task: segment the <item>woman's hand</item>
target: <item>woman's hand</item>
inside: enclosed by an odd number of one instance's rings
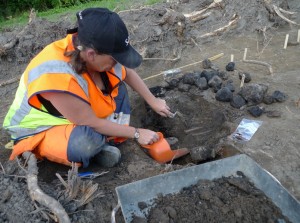
[[[132,69],[126,68],[127,72],[127,75],[125,81],[132,89],[136,91],[141,95],[154,111],[164,117],[168,117],[172,116],[172,114],[165,100],[158,98],[157,98],[151,93],[149,89],[137,73]]]
[[[154,111],[160,115],[164,117],[168,117],[172,116],[172,112],[170,110],[169,106],[167,105],[165,100],[158,98],[154,98],[149,104]]]
[[[145,129],[138,128],[140,129],[138,129],[140,134],[140,135],[137,141],[138,141],[139,144],[144,145],[152,144],[158,141],[159,139],[159,135],[155,132],[151,130]]]

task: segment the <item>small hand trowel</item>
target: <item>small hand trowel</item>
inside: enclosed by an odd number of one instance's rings
[[[185,148],[182,149],[172,150],[169,144],[161,132],[157,132],[157,133],[159,136],[159,140],[156,142],[152,144],[146,145],[141,145],[142,147],[146,149],[146,153],[155,160],[160,163],[166,163],[173,160],[183,156],[189,153],[189,150]]]

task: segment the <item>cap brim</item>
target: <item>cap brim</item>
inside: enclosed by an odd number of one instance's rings
[[[128,68],[132,68],[132,69],[137,67],[141,64],[142,60],[142,56],[130,45],[129,45],[126,51],[119,53],[114,53],[110,55],[119,63],[124,66]]]

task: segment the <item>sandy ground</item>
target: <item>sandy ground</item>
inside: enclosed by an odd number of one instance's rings
[[[203,91],[176,92],[172,91],[168,93],[169,98],[175,98],[182,93],[192,98],[186,105],[191,115],[195,114],[196,120],[203,121],[203,128],[215,126],[213,133],[194,140],[198,143],[216,138],[216,148],[220,140],[238,152],[247,154],[278,179],[287,190],[299,200],[300,196],[300,124],[300,84],[299,45],[288,45],[287,50],[283,48],[286,33],[290,35],[290,42],[296,43],[298,28],[290,25],[277,16],[269,13],[263,1],[225,1],[217,7],[207,11],[211,13],[206,19],[194,22],[184,19],[182,14],[200,10],[210,1],[183,1],[179,4],[172,3],[157,5],[153,7],[119,13],[128,25],[133,44],[143,55],[145,59],[142,66],[136,69],[149,87],[166,85],[162,75],[163,71],[184,66],[182,72],[203,71],[202,63],[198,62],[223,52],[222,57],[212,62],[223,71],[233,55],[236,66],[236,72],[227,72],[238,93],[240,85],[238,71],[250,72],[252,79],[250,83],[266,84],[270,93],[278,90],[288,95],[287,100],[281,103],[259,104],[267,111],[280,111],[280,117],[271,118],[264,114],[259,117],[254,117],[247,112],[247,107],[243,110],[232,108],[229,103],[217,101],[211,88]],[[109,222],[112,209],[117,205],[117,197],[114,187],[195,164],[188,156],[171,165],[159,164],[147,156],[135,142],[129,141],[121,146],[123,158],[121,165],[111,169],[105,169],[95,165],[83,171],[91,170],[97,172],[110,171],[104,175],[93,180],[93,183],[98,183],[98,190],[103,196],[97,198],[82,207],[78,208],[75,202],[68,202],[60,198],[73,222],[93,222],[102,219],[98,222]],[[26,179],[17,176],[25,174],[16,162],[8,162],[9,150],[4,149],[4,145],[10,140],[2,130],[1,135],[1,160],[2,168],[0,189],[5,195],[0,204],[0,218],[2,222],[25,222],[29,220],[39,222],[46,218],[41,211],[34,211],[36,208],[31,201],[26,189]],[[72,26],[67,13],[57,24],[42,20],[31,24],[15,47],[1,54],[0,82],[3,83],[8,80],[19,77],[29,60],[48,43],[63,36],[64,30]],[[64,188],[54,173],[66,174],[70,168],[42,160],[38,165],[39,169],[39,183],[43,190],[57,199]],[[234,142],[226,137],[235,130],[243,117],[264,122],[249,142],[243,144]],[[18,83],[0,85],[0,112],[1,124],[13,99]],[[145,123],[146,111],[143,101],[138,98],[135,92],[130,91],[133,111],[132,124],[141,128]],[[295,0],[287,1],[290,9],[280,1],[272,1],[275,4],[297,13],[289,18],[300,23],[300,4]],[[239,16],[236,25],[218,35],[205,38],[200,37],[227,24],[235,13]],[[216,122],[215,117],[209,115],[211,110],[222,113],[231,130],[223,132],[212,123]],[[247,59],[264,61],[272,65],[274,72],[271,76],[265,66],[242,62],[245,47],[248,48]],[[5,30],[0,36],[0,46],[10,41],[22,28]],[[179,12],[167,14],[166,7],[171,12]],[[118,220],[122,222],[120,210]],[[185,66],[195,62],[194,66]],[[196,97],[199,92],[201,100]],[[197,104],[197,100],[204,103]],[[158,127],[153,125],[153,130]]]

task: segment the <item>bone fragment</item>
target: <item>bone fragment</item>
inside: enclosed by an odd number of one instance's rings
[[[246,63],[248,63],[257,64],[265,66],[269,69],[269,73],[272,74],[273,74],[273,69],[271,65],[265,62],[254,60],[248,60],[246,59],[247,53],[247,48],[245,48],[243,59],[242,61]]]

